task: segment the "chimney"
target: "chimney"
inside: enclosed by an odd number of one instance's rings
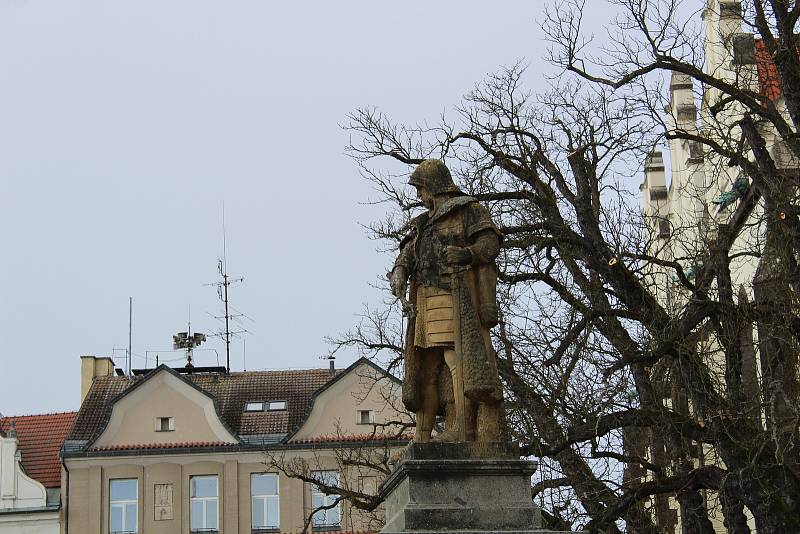
[[[94,378],[113,375],[114,363],[112,359],[108,357],[97,357],[90,355],[81,356],[81,404],[86,397],[91,387]]]
[[[13,507],[13,503],[7,502],[15,499],[17,495],[17,483],[15,463],[17,459],[18,441],[13,421],[10,420],[8,428],[4,435],[0,432],[0,487],[3,491],[0,495],[0,502],[6,501],[1,507],[5,508]]]

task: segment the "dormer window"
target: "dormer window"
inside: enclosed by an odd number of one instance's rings
[[[287,410],[287,401],[283,400],[278,401],[260,402],[246,402],[244,410],[246,412],[276,411]]]
[[[155,420],[155,432],[163,432],[174,431],[174,417],[157,417]]]
[[[268,404],[268,408],[266,408],[270,411],[275,411],[286,410],[287,408],[287,401],[283,400],[279,400],[281,401],[270,401]]]
[[[245,406],[245,411],[248,412],[256,412],[263,411],[264,409],[264,402],[248,402]]]

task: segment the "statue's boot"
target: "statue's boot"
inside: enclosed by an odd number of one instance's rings
[[[429,410],[424,410],[416,412],[416,428],[414,441],[418,443],[425,443],[430,441],[431,435],[435,420],[435,412],[432,416]]]

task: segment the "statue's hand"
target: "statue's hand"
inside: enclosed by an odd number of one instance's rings
[[[444,252],[445,261],[449,264],[466,265],[472,263],[472,253],[468,248],[455,246],[446,246]]]
[[[394,296],[398,298],[404,298],[406,291],[406,284],[407,276],[404,269],[401,267],[396,267],[392,272],[388,273],[391,291]]]

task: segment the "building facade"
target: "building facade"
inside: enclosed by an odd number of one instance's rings
[[[59,450],[75,418],[75,412],[65,413],[21,416],[0,418],[0,534],[55,534],[59,533],[60,509],[60,467]]]
[[[116,376],[106,372],[114,367],[100,358],[83,357],[84,377],[91,375],[78,416],[63,449],[64,519],[62,529],[63,534],[162,533],[218,532],[227,534],[261,532],[302,532],[305,521],[316,508],[308,530],[357,531],[376,529],[372,515],[363,513],[326,493],[314,482],[358,490],[375,489],[382,475],[373,469],[343,465],[342,451],[368,450],[389,453],[392,446],[403,446],[403,440],[385,441],[395,427],[383,423],[404,418],[394,407],[399,404],[399,382],[364,358],[343,370],[316,369],[306,370],[235,372],[171,369],[163,365],[140,376]]]
[[[645,162],[645,179],[641,186],[643,211],[651,229],[650,254],[679,264],[690,281],[706,260],[710,244],[714,242],[719,228],[731,221],[749,185],[747,177],[718,154],[707,150],[699,143],[681,139],[670,139],[667,159],[661,152],[653,152]],[[707,0],[703,13],[705,73],[762,95],[770,100],[777,110],[787,115],[774,64],[760,41],[742,27],[742,3],[728,0]],[[732,150],[743,151],[742,134],[737,122],[744,116],[744,110],[735,104],[714,109],[723,96],[718,89],[708,86],[702,87],[689,76],[673,72],[669,88],[670,101],[666,111],[671,129],[710,139]],[[741,303],[757,301],[758,269],[766,229],[763,204],[757,204],[730,250],[730,275],[736,298]],[[759,353],[757,328],[745,328],[739,333],[742,356],[742,383],[756,413],[761,405],[763,378],[762,369],[769,365]],[[649,274],[653,287],[665,309],[677,314],[686,304],[689,294],[673,269],[653,265]],[[760,132],[764,137],[773,160],[781,172],[796,173],[799,166],[775,131],[762,126]],[[723,383],[725,370],[724,356],[714,339],[701,339],[697,350],[704,354],[709,371]],[[717,493],[704,491],[706,508],[717,532],[727,532]],[[681,531],[676,502],[662,498],[661,507],[655,506],[656,511],[672,508],[657,521],[661,527],[669,520],[668,531]],[[709,448],[703,447],[694,452],[695,465],[722,465],[722,460]],[[691,408],[676,386],[672,387],[673,396],[664,400],[675,408],[690,414]],[[638,451],[652,457],[652,451],[659,446],[657,437],[650,436],[647,448]]]

